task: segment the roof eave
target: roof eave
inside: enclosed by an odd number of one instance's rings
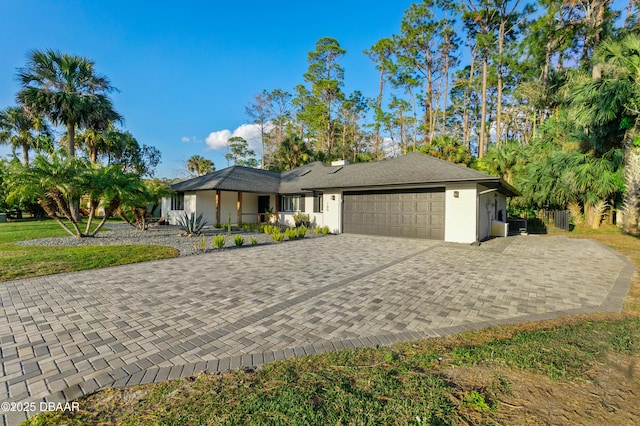
[[[309,191],[327,189],[337,189],[368,188],[368,187],[375,188],[387,187],[391,188],[398,187],[422,187],[427,186],[432,187],[460,183],[472,183],[499,182],[499,178],[491,179],[464,178],[460,179],[446,180],[441,181],[419,182],[395,183],[367,184],[333,186],[322,186],[304,187],[300,189],[304,191]]]

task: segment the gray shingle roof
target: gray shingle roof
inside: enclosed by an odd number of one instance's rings
[[[235,166],[231,167],[173,185],[175,191],[186,191],[216,189],[234,191],[290,194],[324,189],[411,185],[436,185],[457,182],[479,182],[501,187],[507,195],[518,195],[514,189],[501,183],[499,178],[462,166],[419,153],[413,153],[403,156],[377,162],[359,163],[342,166],[329,166],[317,161],[282,173]]]
[[[271,193],[278,193],[280,182],[280,173],[259,169],[237,166],[233,166],[172,185],[172,189],[179,192],[201,190],[211,190],[215,189],[233,191]]]
[[[339,188],[397,185],[432,184],[472,181],[498,181],[499,178],[456,164],[420,153],[411,153],[403,156],[377,162],[351,164],[342,167],[338,166],[325,166],[326,172],[317,174],[311,179],[312,172],[305,176],[310,183],[302,187],[306,189]]]

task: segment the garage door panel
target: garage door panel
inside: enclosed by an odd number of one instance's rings
[[[393,191],[380,191],[344,192],[344,232],[388,236],[396,236],[414,238],[444,239],[445,196],[444,188],[437,188],[412,191],[403,190]]]

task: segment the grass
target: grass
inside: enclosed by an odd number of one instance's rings
[[[27,424],[35,425],[54,424],[164,424],[168,425],[189,424],[312,424],[505,424],[500,409],[512,415],[515,406],[500,402],[510,398],[513,382],[521,371],[532,376],[525,395],[541,387],[546,380],[552,380],[551,388],[542,389],[542,401],[547,401],[550,394],[558,393],[562,383],[571,382],[569,399],[573,400],[579,383],[600,381],[593,373],[600,366],[619,370],[619,365],[608,359],[613,355],[630,357],[632,367],[640,355],[640,281],[636,274],[622,314],[599,314],[569,317],[548,321],[493,328],[443,338],[401,343],[390,347],[358,349],[290,359],[265,365],[257,371],[238,371],[217,375],[201,374],[195,377],[130,388],[106,390],[80,400],[81,411],[74,413],[51,412],[31,418]],[[598,239],[625,254],[640,267],[640,241],[607,228],[600,233],[578,228],[572,236]],[[465,370],[471,378],[487,370],[490,377],[484,381],[463,379]],[[577,414],[594,404],[592,391]],[[602,384],[609,392],[619,383],[615,382]],[[637,405],[631,394],[629,408]],[[513,417],[507,417],[506,425],[513,422]],[[541,410],[549,411],[543,402]]]
[[[420,423],[445,425],[487,422],[499,404],[499,399],[509,392],[508,379],[496,374],[485,387],[472,387],[451,379],[445,371],[460,365],[484,365],[497,371],[497,366],[504,365],[558,378],[585,378],[595,362],[602,362],[608,352],[638,353],[640,338],[640,318],[628,318],[595,322],[587,321],[530,330],[495,329],[479,343],[482,333],[471,333],[450,338],[409,342],[388,347],[359,349],[291,359],[269,364],[255,372],[238,371],[220,375],[207,375],[121,390],[107,390],[83,399],[80,403],[81,411],[76,413],[47,413],[31,420],[29,424],[91,424],[110,422],[126,425],[149,424],[222,424],[231,425],[254,424],[415,424]],[[501,333],[499,339],[491,333]]]
[[[101,268],[105,267],[174,257],[178,256],[178,252],[174,248],[162,246],[138,245],[89,246],[84,247],[60,246],[43,248],[38,246],[25,246],[13,244],[18,241],[40,238],[62,236],[67,236],[67,233],[51,220],[21,221],[0,224],[0,281],[32,277],[58,273]]]

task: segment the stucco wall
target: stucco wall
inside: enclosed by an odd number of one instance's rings
[[[473,243],[476,239],[476,204],[477,184],[452,184],[446,186],[445,200],[445,241],[463,243]],[[457,190],[458,197],[454,197]]]
[[[323,196],[324,210],[322,215],[324,224],[329,227],[331,233],[335,233],[337,234],[342,232],[342,191],[325,191]]]
[[[191,213],[196,213],[197,207],[197,203],[196,192],[185,192],[184,197],[184,211],[189,215],[191,215]]]
[[[216,208],[215,191],[211,190],[205,191],[197,191],[196,194],[197,199],[196,206],[196,215],[202,214],[205,221],[206,219],[207,224],[211,226],[215,224],[216,220]]]
[[[257,223],[258,217],[258,194],[254,193],[250,193],[244,192],[242,195],[242,223]]]
[[[220,208],[221,206],[220,221],[223,224],[227,224],[229,220],[229,214],[230,216],[232,225],[237,223],[237,192],[221,191]]]

